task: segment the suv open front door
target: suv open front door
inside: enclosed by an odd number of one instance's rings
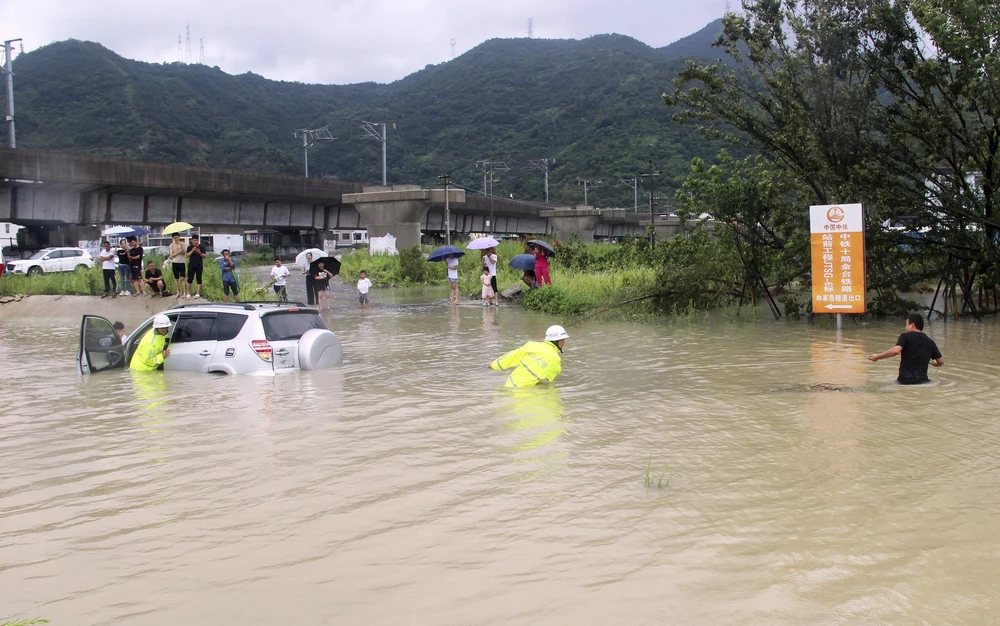
[[[82,320],[80,334],[80,347],[77,360],[78,370],[81,374],[86,374],[115,369],[122,369],[126,367],[125,354],[125,347],[122,343],[111,322],[102,317],[90,315],[84,315]]]

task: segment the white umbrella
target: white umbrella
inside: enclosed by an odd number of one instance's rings
[[[114,226],[116,227],[111,227],[101,232],[102,236],[126,235],[130,235],[134,233],[134,228],[127,226]]]
[[[499,246],[499,241],[491,237],[486,237],[482,237],[471,241],[466,247],[467,249],[474,250],[481,250]]]
[[[302,267],[307,267],[306,254],[312,254],[314,260],[318,259],[321,257],[328,256],[326,252],[323,250],[315,248],[311,248],[303,251],[296,255],[295,260],[296,264]]]

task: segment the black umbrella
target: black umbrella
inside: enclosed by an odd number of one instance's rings
[[[548,243],[542,240],[530,240],[526,243],[538,246],[546,250],[546,256],[554,256],[555,252],[554,248]]]
[[[318,267],[320,263],[324,263],[324,268],[329,271],[333,275],[337,275],[341,266],[340,261],[333,257],[326,256],[312,261],[310,265],[310,275],[316,275],[319,271]]]

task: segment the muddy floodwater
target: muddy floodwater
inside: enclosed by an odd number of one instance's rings
[[[926,327],[948,360],[929,386],[901,387],[892,384],[898,361],[866,362],[865,355],[892,347],[904,324],[896,320],[834,328],[768,321],[738,325],[720,319],[692,325],[662,326],[590,321],[570,326],[562,374],[553,388],[509,391],[487,362],[560,321],[512,308],[419,306],[448,296],[444,290],[402,295],[374,292],[374,308],[363,314],[343,298],[327,321],[344,342],[345,367],[266,379],[176,373],[138,377],[122,371],[79,378],[73,364],[80,310],[0,320],[0,619],[43,617],[58,625],[437,624],[992,624],[1000,613],[1000,323],[932,322]]]

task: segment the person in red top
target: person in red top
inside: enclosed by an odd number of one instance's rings
[[[533,247],[533,253],[535,257],[535,273],[537,282],[539,287],[546,285],[551,285],[551,280],[549,274],[549,267],[548,258],[543,248],[537,245]]]

